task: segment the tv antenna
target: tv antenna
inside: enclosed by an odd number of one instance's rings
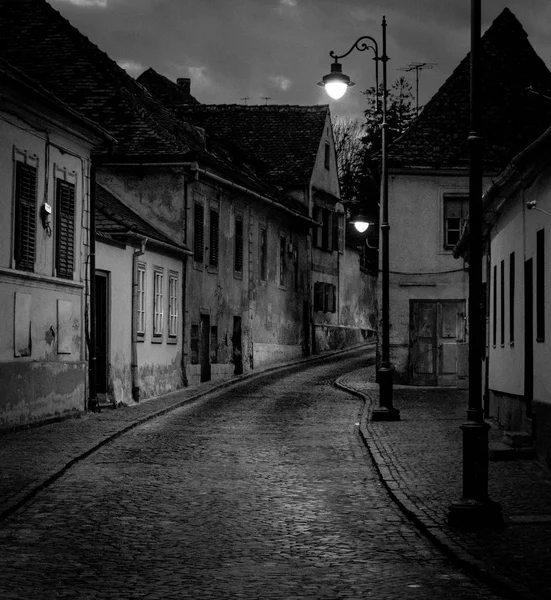
[[[426,69],[431,69],[439,63],[425,62],[412,62],[406,66],[398,69],[398,70],[408,72],[415,70],[416,74],[416,117],[419,113],[419,71]]]
[[[270,98],[272,97],[267,97],[263,96],[261,97],[264,101],[265,99],[265,105],[269,104],[268,103],[268,100],[272,99]]]
[[[249,99],[249,97],[244,97],[240,98],[244,103],[246,106]]]

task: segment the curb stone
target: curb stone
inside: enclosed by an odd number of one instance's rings
[[[490,566],[475,557],[464,547],[448,525],[440,523],[427,507],[409,495],[410,490],[399,475],[399,471],[385,459],[386,454],[382,452],[382,443],[376,428],[369,424],[378,388],[374,383],[371,393],[364,393],[346,383],[350,373],[340,377],[334,382],[336,386],[360,398],[363,402],[363,406],[359,429],[360,436],[368,451],[376,468],[382,483],[391,498],[405,515],[440,551],[493,588],[498,593],[511,600],[542,600],[542,596],[537,595],[513,582],[497,572]]]

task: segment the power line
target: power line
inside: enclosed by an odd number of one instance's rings
[[[425,62],[412,62],[406,66],[398,69],[398,70],[408,72],[415,70],[416,72],[416,117],[419,113],[419,71],[426,69],[431,69],[439,63]]]

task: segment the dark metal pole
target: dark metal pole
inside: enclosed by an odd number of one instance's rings
[[[467,422],[461,426],[463,433],[463,489],[461,499],[450,506],[448,522],[453,526],[475,527],[498,524],[502,521],[500,506],[488,498],[488,433],[490,426],[484,421],[482,401],[482,355],[484,340],[482,336],[482,320],[485,314],[482,304],[482,186],[483,168],[482,163],[484,142],[481,131],[481,0],[471,0],[471,67],[470,90],[470,130],[468,141],[470,155],[469,172],[469,292],[468,309],[469,331],[469,400],[467,412]]]
[[[383,421],[399,420],[399,411],[393,407],[393,368],[390,361],[389,285],[389,244],[388,185],[387,146],[387,66],[388,58],[386,50],[386,18],[383,16],[382,27],[382,54],[381,59],[383,67],[383,86],[382,119],[381,127],[382,135],[381,196],[382,217],[381,222],[382,262],[382,288],[381,301],[382,331],[381,364],[378,371],[379,393],[379,406],[372,411],[372,421]]]

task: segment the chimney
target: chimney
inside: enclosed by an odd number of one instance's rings
[[[190,78],[177,78],[177,85],[181,88],[183,92],[189,95],[190,93],[190,87],[191,83]]]

